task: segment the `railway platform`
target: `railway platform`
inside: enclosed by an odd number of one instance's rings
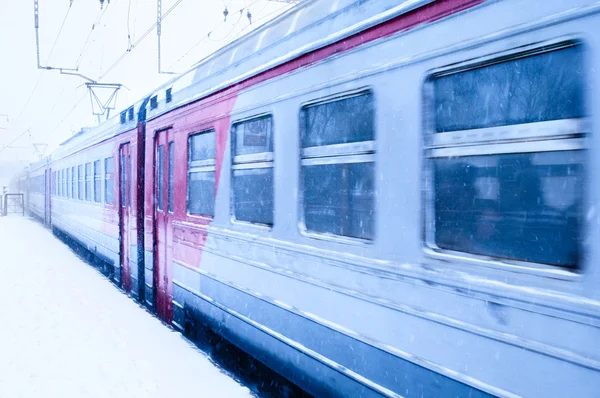
[[[167,328],[158,320],[107,282],[101,274],[81,260],[49,231],[31,219],[16,217],[0,217],[0,266],[3,283],[0,294],[0,397],[133,397],[244,397],[251,396],[250,391],[213,364],[207,356],[198,350],[178,333]]]

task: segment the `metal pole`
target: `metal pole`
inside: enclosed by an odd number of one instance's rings
[[[162,0],[157,0],[157,24],[158,56],[158,72],[161,73],[161,36],[162,14]]]
[[[37,62],[37,65],[38,69],[41,69],[40,56],[39,32],[39,9],[38,0],[34,0],[34,22],[36,37]]]

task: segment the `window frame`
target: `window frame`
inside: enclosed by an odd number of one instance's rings
[[[85,193],[84,200],[87,202],[93,203],[94,185],[93,161],[85,163]]]
[[[77,171],[78,179],[78,187],[77,194],[78,192],[77,200],[84,201],[85,201],[85,164],[79,164],[77,165],[78,173]]]
[[[470,57],[468,60],[429,70],[423,81],[423,113],[424,117],[422,141],[422,223],[421,245],[425,256],[444,261],[460,261],[468,264],[503,270],[509,270],[566,280],[573,280],[579,277],[584,265],[583,261],[572,268],[542,263],[504,258],[440,248],[435,241],[435,214],[434,205],[435,197],[433,164],[432,160],[438,158],[527,153],[539,153],[589,150],[589,138],[591,127],[589,115],[579,118],[562,119],[442,132],[437,132],[435,126],[435,99],[433,85],[435,78],[464,72],[493,65],[579,46],[585,49],[586,43],[578,37],[562,37],[497,52],[489,52],[479,57]],[[589,189],[589,168],[584,175],[586,189]],[[585,220],[581,226],[584,234],[588,228]],[[584,108],[590,102],[584,92]],[[586,64],[585,54],[582,65]],[[584,247],[579,248],[585,254]],[[523,126],[529,127],[523,131]]]
[[[230,205],[229,214],[230,223],[253,227],[262,230],[269,231],[274,228],[275,220],[275,122],[275,118],[272,111],[255,114],[251,116],[238,119],[232,122],[230,126],[231,157],[230,168]],[[268,224],[237,219],[235,215],[235,191],[233,187],[234,175],[234,170],[246,170],[263,169],[265,168],[271,168],[273,172],[273,220],[272,224]],[[234,147],[234,126],[254,120],[262,119],[263,118],[270,118],[271,123],[272,145],[272,150],[269,152],[264,152],[241,155],[234,155],[235,148]]]
[[[77,170],[75,166],[71,166],[71,199],[75,200],[76,198],[77,200],[76,190],[77,192],[77,185],[76,170]]]
[[[373,86],[363,86],[357,88],[309,100],[301,103],[298,113],[299,128],[298,133],[299,176],[298,187],[298,230],[302,236],[314,239],[346,244],[371,246],[375,244],[377,240],[378,216],[378,202],[377,198],[378,186],[376,178],[377,172],[377,97]],[[306,227],[304,206],[305,194],[303,166],[335,164],[349,164],[351,163],[372,163],[374,168],[373,179],[375,198],[373,204],[373,224],[372,239],[363,238],[312,231]],[[301,122],[302,112],[308,107],[326,104],[362,95],[371,95],[374,115],[373,120],[373,139],[371,140],[348,143],[323,145],[302,148],[302,129]]]
[[[174,214],[174,195],[175,185],[174,175],[175,159],[175,155],[174,140],[167,142],[167,165],[168,169],[167,176],[167,214]]]
[[[92,162],[93,166],[92,165],[93,171],[92,169],[93,175],[93,188],[92,186],[93,195],[92,202],[98,204],[102,203],[103,191],[102,182],[103,178],[103,166],[101,160],[97,159]],[[95,195],[98,194],[98,196]]]
[[[71,172],[71,167],[67,167],[66,170],[66,198],[69,199],[71,198],[71,193],[72,195],[71,188],[71,181],[72,177]]]
[[[104,168],[103,169],[103,184],[104,186],[102,198],[102,203],[110,206],[114,205],[115,201],[115,189],[114,185],[115,181],[115,169],[116,169],[113,155],[103,159]],[[109,191],[108,186],[109,188],[110,184],[112,184],[112,200],[110,203],[108,200],[107,195]],[[112,174],[110,179],[109,177],[109,173],[107,170],[107,165],[112,163],[112,170],[113,168]]]
[[[216,167],[217,145],[217,129],[211,125],[189,134],[186,141],[187,145],[187,161],[186,180],[187,184],[186,191],[186,216],[191,217],[208,220],[213,220],[216,215],[216,196],[214,197],[213,206],[213,215],[207,215],[199,213],[190,213],[190,174],[196,172],[210,172],[214,173],[215,179],[215,185],[216,183]],[[212,132],[215,133],[214,134],[215,157],[211,159],[198,160],[194,161],[191,160],[192,148],[191,143],[192,137]]]
[[[156,189],[156,211],[161,213],[165,213],[164,202],[164,179],[165,151],[165,145],[161,144],[156,146],[156,182],[157,180]]]

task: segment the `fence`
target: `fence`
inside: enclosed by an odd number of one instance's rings
[[[18,194],[7,194],[2,197],[0,213],[2,216],[6,216],[10,214],[18,214],[25,215],[25,210],[24,195],[20,193]]]

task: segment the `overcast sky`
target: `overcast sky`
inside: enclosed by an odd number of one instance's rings
[[[79,72],[95,80],[107,83],[119,83],[127,86],[118,92],[115,114],[174,76],[157,74],[157,36],[155,28],[142,40],[143,35],[157,20],[157,0],[109,0],[105,0],[103,10],[99,0],[39,0],[40,40],[40,57],[42,65],[69,68],[79,67]],[[62,75],[57,71],[37,70],[33,0],[0,0],[0,162],[0,177],[14,167],[14,162],[27,162],[36,158],[34,143],[47,144],[46,154],[82,127],[96,125],[97,119],[93,116],[89,95],[82,78]],[[165,71],[183,72],[205,56],[286,10],[290,5],[283,2],[264,0],[163,0],[163,15],[174,5],[172,12],[164,18],[162,30],[162,64]],[[108,69],[129,49],[127,47],[141,40],[112,70]],[[226,23],[223,14],[225,7],[230,11]],[[247,18],[248,8],[252,16],[252,25]],[[5,148],[9,143],[13,148]]]

